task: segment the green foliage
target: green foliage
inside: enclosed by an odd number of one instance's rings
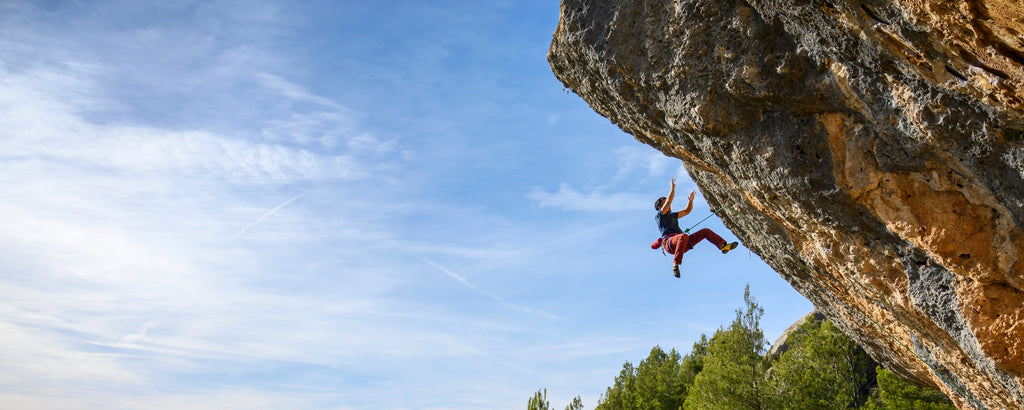
[[[867,403],[863,408],[869,410],[952,410],[956,408],[948,398],[940,391],[936,389],[917,385],[902,379],[881,367],[876,367],[878,386]]]
[[[763,409],[768,407],[770,396],[768,390],[763,382],[769,366],[764,356],[767,344],[758,323],[764,311],[750,295],[748,285],[744,295],[745,309],[735,311],[737,316],[728,328],[717,330],[708,345],[702,371],[695,377],[693,386],[685,402],[685,409]]]
[[[842,409],[855,407],[868,399],[861,392],[873,375],[876,364],[867,354],[829,320],[819,321],[810,320],[789,335],[787,342],[792,347],[773,364],[769,381],[774,391],[774,400],[782,407],[809,409]]]
[[[546,396],[546,389],[540,389],[529,400],[527,410],[553,410]],[[583,410],[583,405],[580,397],[576,396],[569,405],[567,405],[566,410]]]
[[[527,410],[552,410],[546,396],[546,389],[542,389],[537,391],[528,401],[528,406]]]
[[[583,410],[583,406],[581,398],[577,395],[569,405],[567,405],[566,410]]]
[[[681,365],[680,376],[687,391],[692,386],[697,375],[703,370],[704,362],[710,342],[706,335],[702,334],[699,340],[693,344],[691,353],[683,357]]]
[[[687,382],[687,374],[682,367],[683,359],[675,349],[667,353],[656,345],[651,351],[648,357],[635,366],[627,362],[615,380],[615,384],[607,389],[596,409],[600,410],[655,409],[676,410],[681,406],[686,394]]]
[[[744,294],[744,308],[736,310],[736,317],[728,327],[720,328],[710,339],[703,334],[689,354],[682,356],[674,349],[666,352],[656,345],[636,367],[627,361],[613,383],[601,398],[595,410],[762,409],[842,409],[857,408],[873,410],[905,409],[952,410],[952,404],[940,391],[903,381],[890,372],[877,367],[877,386],[869,399],[866,392],[875,379],[872,370],[876,365],[864,351],[829,321],[809,321],[790,334],[787,343],[791,348],[772,364],[766,356],[767,343],[759,323],[764,311],[750,294],[748,286]],[[545,390],[539,390],[529,401],[528,410],[551,410]],[[577,396],[565,410],[583,410],[583,404]]]

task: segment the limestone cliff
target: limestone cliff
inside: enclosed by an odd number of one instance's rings
[[[713,208],[728,205],[722,217],[727,227],[880,362],[898,374],[942,388],[961,408],[1024,408],[1024,34],[1024,4],[1016,0],[941,1],[937,0],[747,0],[564,0],[548,59],[557,77],[601,114],[641,141],[682,160]]]

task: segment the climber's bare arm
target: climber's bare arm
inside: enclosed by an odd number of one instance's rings
[[[693,207],[693,203],[695,195],[695,190],[689,194],[688,199],[688,203],[686,207],[682,210],[678,212],[678,218],[680,218],[687,215],[692,211]]]
[[[661,207],[660,211],[662,215],[669,213],[671,210],[671,205],[673,201],[674,197],[675,189],[675,180],[673,177],[671,180],[671,188],[669,193]]]

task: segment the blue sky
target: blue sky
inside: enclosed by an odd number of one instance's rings
[[[7,1],[0,3],[0,406],[15,408],[142,408],[510,409],[523,407],[531,393],[543,387],[559,409],[577,394],[590,409],[627,361],[638,363],[655,344],[687,351],[695,339],[732,320],[746,284],[766,310],[762,325],[771,339],[813,307],[744,247],[726,256],[704,244],[686,255],[682,280],[671,277],[671,260],[647,246],[657,236],[651,201],[667,192],[669,178],[679,177],[681,196],[695,187],[677,161],[633,140],[560,85],[544,59],[559,14],[557,1],[449,1],[295,2],[255,1],[140,2],[116,1]],[[682,226],[710,213],[699,194],[694,212]],[[706,225],[734,239],[714,217]]]

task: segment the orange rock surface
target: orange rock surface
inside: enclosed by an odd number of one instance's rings
[[[999,0],[953,2],[924,0],[869,1],[703,0],[656,1],[564,0],[548,58],[555,75],[601,114],[641,141],[681,160],[713,207],[730,206],[722,221],[744,242],[882,364],[901,375],[942,388],[960,408],[1024,408],[1024,34],[1024,2]]]

